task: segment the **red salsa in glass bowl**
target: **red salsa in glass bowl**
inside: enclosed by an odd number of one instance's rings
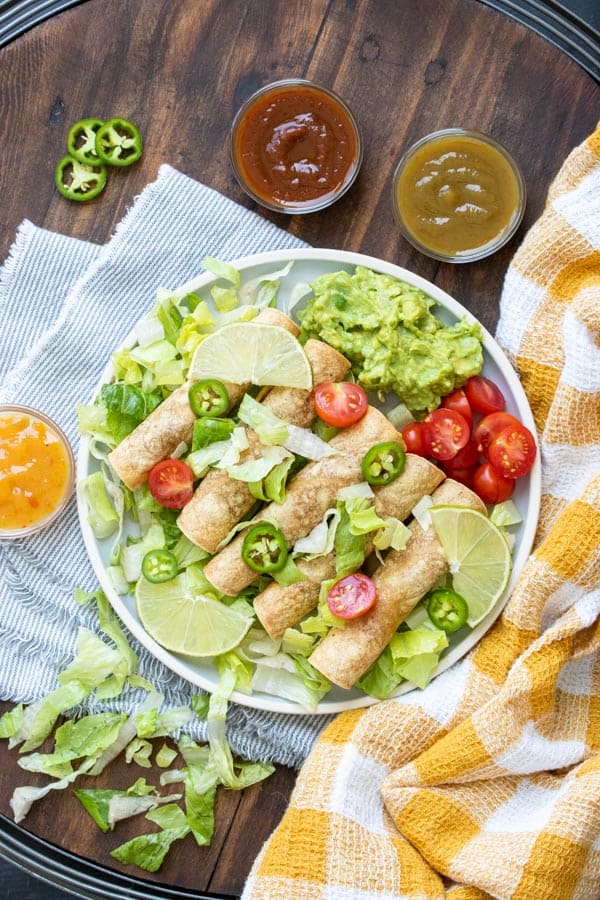
[[[338,199],[350,188],[358,173],[362,159],[362,144],[357,124],[348,106],[334,92],[303,79],[289,79],[267,85],[251,96],[241,107],[234,120],[231,136],[231,160],[236,177],[246,192],[261,205],[276,211],[294,214],[312,212],[325,208]]]

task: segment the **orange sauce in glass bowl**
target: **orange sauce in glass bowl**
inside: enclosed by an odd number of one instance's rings
[[[73,489],[75,467],[72,451],[65,436],[59,427],[43,414],[26,407],[8,406],[0,408],[0,538],[13,538],[26,536],[40,530],[56,518],[66,505]]]
[[[342,196],[355,180],[362,160],[362,146],[358,127],[351,112],[344,102],[333,92],[304,79],[290,79],[267,85],[251,96],[238,112],[233,123],[231,139],[231,159],[234,172],[240,184],[251,197],[267,208],[288,213],[305,213],[325,208]]]

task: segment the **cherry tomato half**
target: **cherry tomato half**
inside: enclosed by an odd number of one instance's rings
[[[345,619],[353,619],[361,617],[371,610],[376,602],[376,590],[373,581],[367,576],[361,573],[355,573],[345,577],[333,584],[328,593],[327,598],[328,607],[334,616]]]
[[[149,473],[148,484],[150,492],[154,499],[163,506],[170,509],[182,509],[193,496],[193,483],[194,477],[192,469],[182,460],[169,458],[157,463]]]
[[[472,487],[483,502],[487,504],[495,504],[507,500],[511,497],[515,487],[515,480],[511,478],[506,478],[499,474],[489,462],[485,462],[476,469],[473,476]]]
[[[471,408],[475,412],[485,415],[505,409],[505,399],[503,394],[494,382],[484,376],[477,375],[469,378],[464,387],[465,393]]]
[[[318,385],[314,393],[314,406],[318,417],[328,424],[338,428],[344,428],[357,422],[365,415],[368,405],[367,395],[360,385],[349,382],[330,383],[326,382]]]
[[[470,428],[472,428],[473,420],[472,411],[465,392],[461,387],[442,399],[441,406],[447,409],[452,409],[461,414],[467,422]]]
[[[470,429],[466,419],[459,413],[451,409],[438,408],[427,415],[423,421],[423,440],[426,454],[440,461],[445,461],[454,457],[469,441]]]
[[[402,435],[407,451],[413,454],[425,457],[426,453],[423,438],[423,425],[419,422],[411,422],[402,429]]]
[[[534,438],[530,431],[521,423],[517,422],[516,424],[509,425],[498,433],[491,442],[488,449],[488,457],[491,464],[497,472],[506,478],[519,478],[527,474],[532,468],[537,451]]]
[[[476,426],[473,432],[473,439],[480,453],[487,456],[489,446],[494,437],[507,426],[520,424],[516,418],[507,412],[499,411],[487,415],[482,418]]]
[[[457,452],[455,456],[449,459],[444,462],[443,468],[449,472],[458,469],[465,469],[479,463],[481,455],[473,439],[471,437],[463,448]]]

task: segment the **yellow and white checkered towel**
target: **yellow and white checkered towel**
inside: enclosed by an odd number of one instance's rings
[[[499,621],[469,656],[432,682],[426,691],[340,715],[325,731],[301,771],[287,812],[255,863],[244,892],[244,900],[410,900],[482,900],[489,897],[517,900],[598,900],[600,894],[600,128],[570,155],[551,187],[547,206],[514,258],[505,281],[498,336],[522,377],[541,437],[543,478],[542,510],[534,550]]]

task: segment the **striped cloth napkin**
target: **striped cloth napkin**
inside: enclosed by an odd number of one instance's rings
[[[327,727],[301,771],[287,813],[255,863],[243,895],[244,900],[284,897],[288,900],[440,900],[480,900],[490,897],[514,900],[597,900],[600,895],[600,128],[568,158],[551,187],[547,207],[513,259],[505,281],[497,335],[523,379],[541,437],[543,476],[542,508],[534,550],[499,621],[468,657],[435,680],[425,691],[341,715]]]

